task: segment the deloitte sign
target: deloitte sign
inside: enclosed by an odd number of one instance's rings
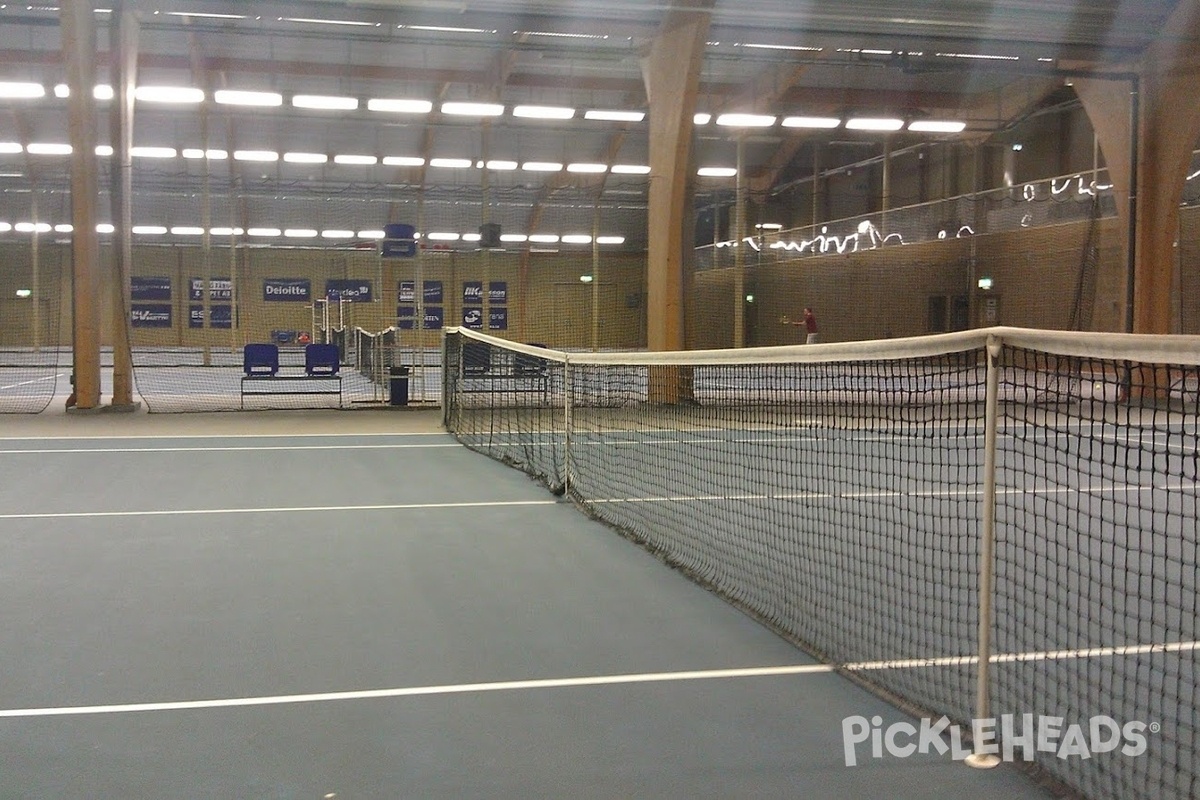
[[[293,301],[308,302],[311,298],[311,281],[307,279],[273,279],[269,278],[264,280],[263,289],[263,300],[268,302],[275,301]]]

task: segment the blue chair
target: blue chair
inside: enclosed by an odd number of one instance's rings
[[[314,377],[330,377],[337,376],[340,368],[340,351],[336,344],[310,344],[305,347],[305,374]]]
[[[247,344],[244,348],[243,369],[246,377],[275,377],[279,370],[279,353],[278,346],[274,344]]]

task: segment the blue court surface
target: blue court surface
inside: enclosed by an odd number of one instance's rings
[[[880,725],[916,721],[821,665],[749,617],[520,474],[458,445],[438,428],[441,412],[291,413],[226,417],[6,420],[0,430],[0,632],[0,797],[29,798],[849,798],[1030,798],[1051,796],[1009,765],[981,772],[939,754],[876,758],[860,746],[857,766],[846,766],[842,727],[847,716],[880,717]]]

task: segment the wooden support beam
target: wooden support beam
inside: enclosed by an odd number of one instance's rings
[[[647,344],[650,351],[681,350],[685,345],[684,312],[684,249],[683,234],[688,210],[692,131],[703,56],[713,0],[692,0],[667,13],[641,64],[650,108],[650,182],[649,199],[647,285],[648,293]]]
[[[117,409],[130,410],[134,408],[132,362],[130,335],[130,275],[133,261],[132,244],[132,148],[134,116],[134,90],[136,85],[139,29],[135,0],[115,0],[110,27],[110,49],[118,56],[112,59],[112,85],[114,89],[114,100],[110,114],[111,139],[113,150],[110,190],[116,237],[113,248],[112,271],[107,275],[110,301],[112,305],[113,391],[111,405]]]
[[[97,183],[95,102],[92,91],[95,81],[96,34],[92,4],[83,0],[63,0],[60,10],[62,45],[69,89],[68,112],[69,141],[72,147],[71,168],[73,311],[74,391],[67,405],[82,410],[98,409],[100,403],[100,309],[101,283],[98,236],[96,230]]]

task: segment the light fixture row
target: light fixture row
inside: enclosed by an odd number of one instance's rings
[[[135,88],[135,99],[142,102],[184,105],[201,103],[208,97],[203,90],[193,87],[144,85]],[[213,92],[213,102],[224,105],[269,108],[284,106],[285,96],[280,92],[223,89]],[[353,111],[360,109],[360,99],[354,96],[295,94],[290,97],[292,107],[310,110]],[[435,105],[431,101],[407,98],[369,98],[366,104],[368,111],[405,114],[431,114]],[[444,115],[481,118],[501,117],[508,109],[506,105],[496,103],[445,101],[438,108]],[[574,119],[579,112],[575,107],[521,104],[512,107],[511,114],[516,118],[565,121]],[[716,117],[716,125],[739,128],[773,127],[779,119],[775,116],[749,113],[725,113]],[[891,117],[856,117],[845,120],[845,127],[850,130],[897,131],[907,126],[905,120]],[[46,96],[45,86],[34,82],[0,82],[0,99],[36,99]],[[583,111],[583,118],[589,120],[635,123],[645,120],[645,111],[591,109]],[[965,129],[965,122],[948,120],[915,120],[907,123],[908,131],[935,133],[958,133]],[[843,125],[841,117],[787,116],[780,123],[783,127],[832,129]],[[94,97],[103,100],[113,99],[113,88],[102,83],[94,88]],[[710,113],[698,113],[694,115],[694,124],[706,125],[714,120]],[[59,83],[53,90],[57,98],[69,97],[69,87]]]
[[[214,227],[207,229],[210,235],[219,237],[238,236],[265,238],[348,240],[378,240],[386,237],[383,230],[362,230],[334,229],[280,228],[265,226],[247,228],[233,227]],[[499,236],[502,243],[570,244],[593,244],[593,236],[586,234],[520,234],[509,233]],[[0,234],[14,231],[20,233],[51,233],[68,234],[73,232],[72,224],[58,224],[26,222],[11,223],[0,221]],[[189,226],[134,225],[130,231],[135,235],[170,235],[184,237],[204,236],[204,227]],[[417,239],[423,238],[432,242],[478,242],[481,238],[479,233],[432,232],[427,235],[416,234]],[[595,237],[595,243],[601,245],[619,245],[625,242],[625,236],[603,235]],[[116,228],[107,222],[96,225],[96,231],[101,234],[113,234]]]
[[[621,164],[610,165],[586,162],[567,163],[547,161],[482,160],[463,158],[426,158],[411,156],[379,156],[367,154],[329,154],[312,152],[286,152],[282,154],[272,150],[245,149],[233,151],[232,158],[237,161],[266,163],[281,161],[297,164],[320,165],[330,163],[351,166],[367,166],[418,167],[425,166],[454,169],[486,169],[494,171],[512,171],[518,169],[535,172],[559,172],[565,170],[572,173],[589,174],[645,175],[651,171],[649,165]],[[181,151],[171,147],[150,146],[135,146],[130,149],[131,157],[155,159],[171,159],[181,156],[186,159],[226,160],[231,157],[228,151],[220,149],[185,148]],[[67,156],[73,152],[72,145],[64,143],[31,143],[25,146],[15,142],[0,142],[0,155],[16,155],[24,153],[41,156]],[[100,145],[94,150],[99,157],[110,157],[115,154],[111,145]]]

